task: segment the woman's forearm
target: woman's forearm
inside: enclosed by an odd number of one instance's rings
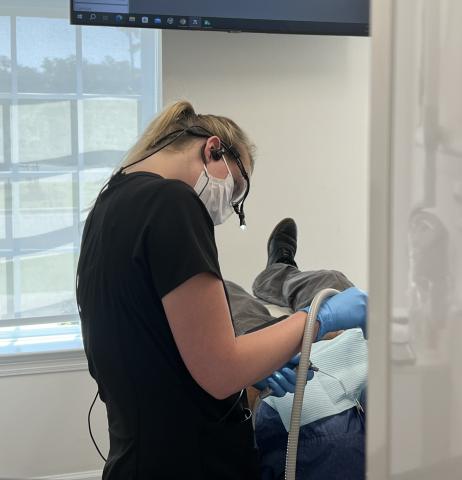
[[[234,356],[230,360],[228,370],[224,376],[227,380],[227,385],[223,385],[224,390],[223,395],[225,397],[270,375],[287,362],[290,358],[301,350],[301,342],[307,316],[306,312],[297,312],[286,319],[262,330],[235,338]],[[318,323],[315,324],[314,338],[317,334]]]

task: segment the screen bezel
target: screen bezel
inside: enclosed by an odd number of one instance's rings
[[[315,35],[354,36],[369,36],[369,23],[310,22],[300,21],[281,21],[253,19],[239,19],[215,17],[205,17],[212,23],[211,27],[184,25],[167,25],[167,18],[182,18],[178,15],[123,14],[123,21],[115,21],[116,14],[104,12],[79,12],[73,10],[73,0],[70,0],[70,16],[71,24],[76,25],[112,26],[166,30],[213,31],[237,33],[238,32],[282,34]],[[140,21],[129,22],[130,16],[140,19],[144,16],[150,18],[159,18],[163,21],[160,26],[150,22],[146,24]],[[202,17],[195,17],[183,16],[188,20],[192,18],[200,18],[202,24]],[[96,15],[96,20],[90,20],[91,13]],[[103,21],[104,16],[108,17],[108,20]],[[78,19],[78,15],[82,15],[82,19]]]

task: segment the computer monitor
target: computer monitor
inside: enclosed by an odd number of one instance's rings
[[[117,26],[168,29],[274,33],[367,36],[369,32],[369,0],[193,0],[71,0],[71,24],[83,25]]]

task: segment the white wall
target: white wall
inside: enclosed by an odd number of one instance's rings
[[[163,44],[165,103],[180,98],[190,99],[199,111],[226,114],[238,121],[250,134],[259,147],[258,162],[247,207],[248,231],[242,234],[234,218],[217,230],[223,274],[249,287],[253,278],[266,262],[266,239],[274,224],[285,216],[293,216],[299,225],[299,265],[306,269],[335,268],[343,271],[360,286],[367,286],[367,146],[369,62],[369,38],[303,37],[187,32],[169,32],[164,35]],[[87,433],[86,414],[95,389],[94,383],[86,372],[73,372],[0,378],[0,476],[37,476],[89,471],[101,468],[101,463]],[[98,402],[93,417],[94,433],[103,450],[107,452],[105,412]]]
[[[238,227],[237,219],[233,218],[217,229],[221,266],[225,277],[250,287],[253,279],[266,263],[266,240],[274,225],[285,216],[292,216],[299,226],[299,251],[297,261],[302,269],[334,268],[341,270],[360,286],[367,287],[367,204],[368,178],[367,174],[369,69],[369,38],[305,36],[288,36],[185,31],[165,33],[163,55],[164,103],[184,98],[192,101],[198,112],[224,114],[234,119],[247,131],[258,147],[257,164],[246,209],[248,229],[244,234]]]
[[[87,413],[96,391],[96,384],[85,370],[70,372],[28,375],[0,378],[0,477],[27,477],[86,472],[102,469],[103,464],[91,442],[87,426]],[[92,430],[103,453],[108,452],[107,425],[103,404],[98,401],[93,409],[92,418]]]

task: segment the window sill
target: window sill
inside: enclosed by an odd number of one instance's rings
[[[72,350],[48,352],[24,353],[18,353],[10,355],[0,355],[0,377],[53,373],[76,371],[88,371],[88,366],[86,357],[83,349],[76,349]]]

